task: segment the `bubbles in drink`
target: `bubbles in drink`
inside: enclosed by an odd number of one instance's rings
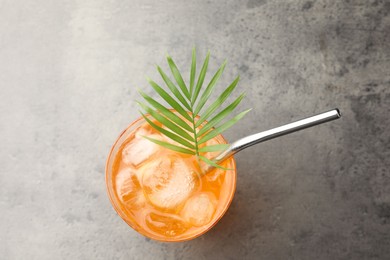
[[[195,226],[202,226],[208,224],[211,220],[216,208],[216,199],[214,195],[210,193],[201,193],[193,196],[186,202],[184,207],[182,210],[181,214],[185,220]]]
[[[155,159],[140,169],[142,173],[142,186],[147,199],[154,205],[158,207],[168,209],[176,207],[187,199],[194,190],[197,185],[198,181],[196,173],[192,167],[181,158],[177,156],[169,156],[165,155]]]
[[[126,168],[121,170],[118,174],[116,178],[116,188],[117,194],[119,198],[125,205],[129,205],[133,208],[139,208],[145,204],[145,198],[141,190],[140,184],[136,175],[133,169],[129,168]]]
[[[154,155],[159,149],[158,145],[143,137],[143,136],[147,136],[156,139],[160,140],[163,138],[159,135],[155,134],[151,134],[147,131],[141,128],[136,133],[134,139],[127,144],[122,151],[122,159],[125,163],[129,165],[138,166],[145,161]]]

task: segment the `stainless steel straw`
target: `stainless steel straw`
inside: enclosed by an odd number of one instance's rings
[[[341,117],[340,111],[337,108],[332,110],[288,124],[255,134],[245,137],[234,142],[224,151],[214,158],[214,161],[218,164],[222,163],[225,160],[236,153],[246,148],[259,143],[278,137],[298,131],[303,129],[317,125],[337,119]]]

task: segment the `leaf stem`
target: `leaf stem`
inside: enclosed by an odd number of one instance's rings
[[[195,155],[198,166],[200,170],[200,173],[199,177],[203,177],[204,173],[201,166],[199,150],[198,139],[197,134],[195,120],[196,116],[192,111],[192,119],[193,127],[194,139],[195,151]],[[193,106],[192,105],[191,110],[193,110]]]
[[[192,119],[193,130],[194,136],[194,140],[196,156],[199,157],[199,150],[197,136],[196,126],[195,119],[196,115],[194,115],[193,110],[192,112],[193,108],[194,107],[191,107]]]
[[[200,167],[199,154],[198,138],[197,133],[197,129],[195,121],[195,119],[197,115],[194,114],[194,104],[192,98],[193,98],[191,95],[190,103],[192,119],[192,123],[193,129],[194,137],[195,153],[199,167]]]

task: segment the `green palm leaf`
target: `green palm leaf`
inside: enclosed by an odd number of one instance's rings
[[[211,152],[222,151],[226,149],[231,145],[228,144],[219,144],[215,145],[205,146],[201,148],[199,148],[199,152]]]
[[[179,113],[185,118],[189,120],[191,120],[192,119],[186,111],[165,91],[153,81],[151,80],[148,81],[155,90],[167,103],[171,105],[173,109],[174,109]]]
[[[179,71],[176,65],[170,56],[167,56],[167,60],[170,68],[175,79],[182,91],[188,99],[189,100],[191,100],[191,97],[189,92]]]
[[[205,125],[202,128],[198,133],[198,136],[200,136],[207,132],[210,129],[216,125],[231,113],[237,106],[242,100],[244,98],[245,94],[241,94],[238,98],[223,110],[219,113],[213,118]]]
[[[194,138],[188,134],[189,133],[183,130],[183,129],[179,127],[163,116],[146,105],[140,102],[137,103],[148,113],[159,122],[168,128],[177,135],[182,137],[189,141],[194,142]]]
[[[215,137],[232,126],[236,123],[250,111],[248,110],[240,113],[228,120],[224,121],[235,109],[240,103],[244,97],[243,93],[231,103],[218,113],[216,112],[233,92],[239,82],[239,76],[206,108],[205,105],[216,88],[216,84],[222,75],[226,65],[225,61],[215,73],[205,89],[202,90],[208,68],[210,54],[208,51],[196,81],[196,52],[193,48],[188,89],[179,70],[171,57],[167,57],[168,64],[177,85],[171,81],[168,75],[157,65],[157,69],[167,87],[172,94],[170,94],[152,80],[148,79],[149,83],[158,95],[174,109],[166,107],[139,89],[140,94],[147,103],[138,102],[143,111],[149,115],[140,112],[145,120],[155,129],[159,132],[177,143],[178,145],[144,136],[149,140],[168,149],[178,152],[197,156],[201,160],[208,164],[218,168],[226,169],[218,164],[210,158],[206,158],[203,153],[221,151],[230,146],[227,144],[219,144],[200,147],[200,145]],[[207,122],[208,118],[212,118]]]
[[[199,158],[206,163],[214,167],[219,168],[225,170],[234,170],[232,169],[226,168],[220,165],[219,165],[214,161],[207,158],[203,156],[199,155]]]
[[[218,70],[215,74],[212,79],[208,85],[206,89],[203,93],[199,102],[196,108],[194,113],[197,114],[198,114],[208,99],[214,89],[214,87],[216,83],[219,79],[223,72],[226,65],[226,61],[225,61]]]
[[[192,151],[166,142],[152,138],[151,138],[147,136],[142,136],[145,138],[157,144],[172,150],[175,151],[187,154],[195,155],[195,152]]]
[[[168,118],[175,123],[180,126],[184,129],[191,132],[193,130],[185,121],[158,102],[153,99],[149,96],[140,90],[137,91],[141,94],[141,95],[148,103],[161,112],[164,116]]]
[[[204,62],[200,73],[199,76],[195,89],[194,94],[191,100],[193,106],[197,99],[204,81],[206,74],[208,66],[210,53],[208,52]]]
[[[252,109],[249,109],[240,113],[236,116],[223,124],[212,131],[208,133],[204,136],[198,141],[198,144],[201,144],[213,138],[224,131],[231,127],[233,125]]]
[[[225,91],[219,96],[215,102],[211,104],[197,122],[195,127],[199,127],[205,120],[207,120],[210,115],[218,108],[219,108],[230,95],[237,85],[239,80],[239,77],[237,77]]]
[[[140,112],[145,120],[154,128],[172,140],[185,146],[191,149],[195,149],[195,146],[190,143],[183,138],[159,126],[154,123],[144,114],[140,111]]]
[[[194,86],[196,70],[196,51],[194,47],[192,54],[192,61],[190,75],[190,95],[192,95]]]
[[[177,88],[173,83],[158,65],[157,68],[160,74],[164,81],[171,91],[180,102],[189,110],[191,110],[191,108],[190,106]]]

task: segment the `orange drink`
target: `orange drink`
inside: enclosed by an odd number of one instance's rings
[[[124,221],[135,230],[149,238],[162,241],[183,241],[192,239],[205,233],[214,226],[227,210],[232,200],[236,185],[236,168],[233,156],[220,165],[230,170],[216,169],[216,168],[204,175],[204,165],[198,161],[196,156],[180,153],[167,149],[148,140],[143,136],[147,136],[168,142],[174,142],[162,135],[152,127],[141,117],[130,125],[119,137],[113,146],[109,155],[106,166],[106,182],[109,197],[114,208]],[[221,134],[201,145],[225,144],[226,142]],[[207,152],[202,155],[210,159],[214,157],[219,152]],[[160,124],[156,120],[154,124]]]

